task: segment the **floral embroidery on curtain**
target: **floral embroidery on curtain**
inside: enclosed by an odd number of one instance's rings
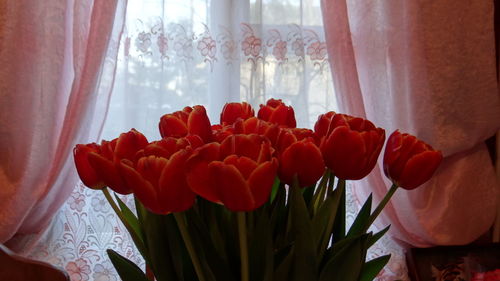
[[[252,63],[255,67],[258,62],[272,59],[280,65],[290,62],[300,63],[306,60],[322,71],[327,65],[328,61],[325,41],[315,29],[302,28],[298,25],[292,24],[273,28],[266,25],[266,30],[257,33],[258,26],[247,23],[240,23],[240,34],[233,35],[228,27],[220,26],[217,33],[212,34],[208,26],[202,23],[204,31],[198,34],[179,24],[173,23],[166,25],[160,19],[150,27],[146,28],[143,20],[136,20],[141,28],[134,32],[130,32],[125,39],[123,48],[124,58],[134,57],[141,60],[151,58],[164,64],[168,64],[170,60],[185,61],[199,60],[209,65],[212,72],[214,63],[220,63],[229,65],[241,59]]]

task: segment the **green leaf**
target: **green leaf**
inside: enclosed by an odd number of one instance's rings
[[[315,188],[313,197],[309,204],[309,211],[312,217],[315,215],[324,199],[327,189],[327,185],[329,177],[331,173],[328,169],[324,172],[324,173],[319,183],[316,188]]]
[[[367,225],[369,222],[371,212],[372,200],[372,195],[370,194],[360,210],[348,232],[347,237],[351,237],[356,236],[363,233],[368,229],[369,225]]]
[[[170,253],[172,251],[169,240],[167,227],[176,227],[176,225],[172,225],[166,218],[168,216],[172,216],[172,214],[166,215],[160,215],[149,212],[146,212],[143,223],[145,239],[147,242],[149,253],[151,260],[151,266],[158,281],[174,280],[176,281],[181,280],[176,271],[174,262]],[[183,244],[183,240],[179,240],[177,244]]]
[[[290,244],[287,238],[287,224],[289,209],[287,204],[286,191],[284,186],[280,185],[277,196],[270,209],[270,224],[273,228],[273,239],[275,248],[280,249],[285,247]]]
[[[177,224],[173,215],[166,215],[168,216],[163,216],[164,222],[166,225],[165,229],[166,231],[166,238],[168,242],[169,249],[169,253],[171,257],[173,267],[177,276],[178,276],[178,280],[184,280],[184,266],[183,261],[181,257],[187,253],[187,249],[184,242]]]
[[[330,239],[331,229],[329,230],[327,229],[330,218],[333,217],[334,219],[337,209],[335,203],[339,204],[337,199],[335,196],[329,196],[323,203],[317,213],[312,220],[312,230],[313,234],[317,247],[317,253],[321,255],[324,249],[320,249],[327,243],[323,243],[323,240],[327,239],[328,240]]]
[[[275,199],[277,194],[280,187],[280,181],[278,177],[276,177],[274,181],[274,183],[271,190],[270,200],[269,201],[270,203],[274,202],[274,198]]]
[[[314,192],[314,190],[315,186],[313,185],[314,186],[309,186],[302,189],[302,193],[306,206],[309,206],[313,198]]]
[[[227,260],[218,253],[217,248],[210,236],[210,232],[199,213],[191,209],[185,213],[188,230],[192,239],[193,246],[196,251],[204,269],[205,277],[213,276],[214,279],[218,281],[234,281],[233,273],[229,264]],[[206,208],[219,207],[214,205],[207,205]],[[227,250],[226,254],[229,254],[230,250],[226,248]],[[226,234],[223,230],[221,233]],[[238,267],[239,265],[239,258],[238,260]]]
[[[333,196],[339,196],[334,193],[340,193],[340,202],[338,206],[334,222],[332,235],[334,241],[338,241],[345,238],[346,228],[345,218],[346,216],[346,201],[345,180],[338,179],[337,188],[333,192]]]
[[[376,258],[365,263],[362,268],[359,281],[372,281],[378,274],[388,262],[391,256],[390,254],[386,255]]]
[[[274,277],[273,280],[276,281],[286,281],[291,279],[292,273],[292,267],[295,253],[294,251],[294,247],[292,246],[286,256],[276,269],[274,273]]]
[[[137,235],[141,240],[141,242],[143,241],[143,237],[139,222],[139,221],[135,215],[122,200],[118,197],[116,193],[115,192],[115,197],[121,210],[123,215],[127,222],[132,228]]]
[[[317,275],[317,267],[316,244],[315,244],[312,232],[312,224],[310,220],[309,215],[304,199],[301,194],[296,179],[290,189],[291,219],[292,227],[291,225],[292,236],[295,242],[295,246],[293,266],[293,280],[299,281],[306,280],[315,280]]]
[[[132,262],[111,249],[107,249],[107,253],[110,259],[118,274],[123,281],[149,281],[143,271],[136,265]]]
[[[364,235],[351,239],[346,239],[343,241],[338,243],[337,248],[342,243],[342,247],[338,250],[333,249],[333,253],[321,271],[319,281],[357,281],[363,265],[366,253],[366,249],[365,246],[368,235]]]
[[[254,280],[271,281],[272,279],[274,267],[273,256],[273,245],[271,228],[269,218],[267,213],[261,213],[257,219],[257,223],[254,231],[254,237],[250,241],[249,255],[250,257],[250,280]]]
[[[122,222],[130,234],[133,241],[138,250],[145,260],[147,264],[151,261],[148,255],[148,251],[146,246],[144,242],[144,238],[140,222],[139,220],[123,201],[118,197],[116,193],[114,193],[115,198],[121,211],[121,217],[119,214],[119,217],[126,221]],[[136,207],[139,202],[136,199]],[[138,207],[135,208],[138,209]]]
[[[390,225],[387,226],[387,227],[375,234],[368,238],[367,248],[369,248],[375,243],[390,229]]]

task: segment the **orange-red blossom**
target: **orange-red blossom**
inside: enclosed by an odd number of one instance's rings
[[[268,200],[277,171],[277,160],[272,155],[271,143],[265,137],[254,134],[246,135],[237,134],[228,136],[222,143],[209,143],[195,150],[186,165],[187,181],[191,189],[197,194],[207,200],[225,205],[230,211],[251,211],[261,206]]]
[[[122,194],[128,194],[132,192],[131,187],[124,180],[119,172],[118,167],[122,158],[130,161],[134,160],[136,153],[148,144],[146,137],[134,129],[132,130],[126,133],[122,133],[119,137],[111,141],[102,141],[100,146],[94,143],[84,145],[80,144],[76,145],[73,151],[75,164],[79,175],[83,183],[90,188],[96,189],[100,189],[107,186],[116,192]]]
[[[387,142],[384,157],[384,171],[387,177],[389,178],[398,186],[409,190],[414,189],[430,179],[440,164],[443,158],[442,153],[433,149],[431,146],[418,139],[414,136],[405,133],[401,134],[398,130],[392,133]]]

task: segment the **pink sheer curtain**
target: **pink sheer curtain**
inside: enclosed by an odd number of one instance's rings
[[[56,210],[62,205],[71,192],[77,180],[71,157],[71,151],[74,144],[96,140],[100,132],[106,111],[99,107],[100,103],[105,106],[110,94],[115,63],[109,63],[107,57],[116,58],[121,27],[114,19],[124,18],[125,1],[92,1],[58,0],[37,1],[21,0],[17,1],[1,1],[0,7],[0,93],[0,241],[16,251],[27,250],[49,223]]]
[[[493,19],[493,1],[416,1],[382,0],[368,1],[322,0],[322,6],[327,45],[340,111],[368,118],[379,126],[386,128],[387,135],[397,128],[415,135],[443,151],[446,159],[433,179],[419,189],[408,192],[399,190],[379,221],[385,224],[392,223],[392,235],[396,238],[416,246],[444,245],[469,243],[488,230],[494,220],[499,189],[488,153],[483,141],[494,134],[500,126],[500,109],[495,66],[495,53]],[[371,191],[378,201],[385,193],[389,184],[383,173],[381,158],[379,164],[367,179],[355,183],[354,189],[358,197],[365,198]]]

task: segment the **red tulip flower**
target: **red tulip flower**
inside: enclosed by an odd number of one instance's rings
[[[88,160],[88,154],[92,152],[95,153],[100,153],[101,149],[101,146],[94,143],[84,145],[82,144],[77,144],[73,150],[75,165],[80,178],[84,185],[92,189],[101,189],[106,186],[104,182],[98,175],[94,169],[90,164]]]
[[[198,105],[193,107],[185,107],[182,111],[178,111],[170,114],[163,115],[160,120],[159,127],[160,133],[162,137],[173,137],[177,138],[184,137],[188,135],[197,135],[206,143],[212,141],[212,131],[209,119],[205,109],[203,106]]]
[[[126,133],[122,133],[118,138],[111,141],[102,141],[101,146],[94,143],[84,145],[80,144],[76,145],[73,151],[76,168],[83,183],[90,188],[99,189],[107,186],[116,192],[122,194],[128,194],[132,192],[131,188],[127,184],[121,176],[118,170],[118,165],[122,159],[133,161],[137,152],[145,147],[149,143],[143,134],[133,129]]]
[[[228,137],[236,133],[235,132],[234,124],[226,125],[222,125],[218,124],[216,125],[212,125],[212,129],[213,139],[216,142],[220,143]],[[241,120],[237,121],[238,122]]]
[[[305,140],[303,139],[308,139],[312,142],[319,147],[320,142],[317,136],[313,131],[309,129],[299,128],[281,128],[277,137],[274,147],[278,152],[278,153],[282,153],[285,149],[295,142]]]
[[[369,174],[375,165],[385,140],[385,131],[381,128],[376,128],[370,121],[342,114],[332,114],[327,130],[323,129],[317,131],[318,135],[326,131],[326,135],[322,137],[320,146],[326,166],[331,169],[337,178],[344,179],[357,180],[362,178]],[[325,129],[325,125],[317,123],[316,128],[320,127]]]
[[[397,130],[392,133],[387,142],[384,157],[384,171],[387,177],[391,179],[396,185],[409,190],[414,189],[429,180],[436,170],[441,162],[443,157],[441,152],[435,150],[429,145],[413,136],[406,133],[402,134]]]
[[[164,157],[152,155],[142,157],[138,160],[136,165],[129,161],[123,160],[120,165],[120,171],[125,179],[133,189],[135,195],[142,204],[150,211],[157,214],[166,214],[174,212],[181,212],[190,208],[194,203],[196,195],[191,190],[187,184],[184,168],[186,161],[191,154],[191,148],[187,147],[172,154],[168,159]]]
[[[291,106],[287,106],[279,99],[269,99],[265,105],[260,105],[260,109],[258,113],[258,118],[262,119],[262,120],[277,124],[283,127],[292,128],[296,128],[296,122],[293,108]]]
[[[290,145],[280,154],[279,161],[279,178],[285,183],[292,184],[294,177],[296,176],[301,187],[309,186],[315,184],[320,179],[324,172],[325,166],[320,149],[319,149],[311,138],[307,138],[300,141],[296,141]]]
[[[224,107],[222,111],[220,119],[220,123],[224,125],[230,125],[235,123],[239,119],[245,120],[254,117],[255,113],[252,107],[246,101],[241,103],[227,103]]]
[[[246,135],[237,135],[228,136],[221,144],[215,143],[209,143],[195,150],[188,162],[186,167],[188,184],[195,193],[209,201],[224,204],[230,211],[251,211],[263,205],[268,199],[276,174],[278,164],[276,158],[272,157],[272,149],[269,141],[265,138],[256,134]]]
[[[235,124],[235,130],[240,133],[247,134],[256,134],[264,136],[268,138],[273,146],[276,142],[280,131],[280,127],[276,124],[272,123],[253,117],[243,121],[240,127],[238,123]]]
[[[192,135],[181,138],[166,137],[161,140],[152,142],[143,149],[136,153],[136,160],[142,157],[152,155],[165,158],[169,158],[176,152],[189,146],[194,149],[203,145],[203,140],[199,136],[195,135]]]
[[[330,111],[330,112],[323,114],[321,114],[318,118],[317,122],[315,123],[314,130],[316,134],[320,137],[326,136],[329,132],[330,124],[333,117],[336,113],[334,111]]]

